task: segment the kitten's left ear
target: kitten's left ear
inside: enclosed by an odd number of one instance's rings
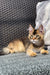
[[[39,28],[39,32],[42,34],[44,34],[44,30],[43,25],[40,25]]]
[[[29,29],[29,34],[32,34],[34,30],[35,29],[31,26],[33,25],[29,25],[28,31]]]

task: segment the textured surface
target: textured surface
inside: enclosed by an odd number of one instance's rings
[[[25,53],[19,53],[15,54],[11,54],[3,56],[0,56],[0,75],[50,75],[50,52],[49,55],[44,55],[38,54],[38,56],[36,57],[30,57],[25,54]]]

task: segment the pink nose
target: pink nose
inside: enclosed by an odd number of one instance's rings
[[[33,37],[33,41],[35,38],[36,37]]]

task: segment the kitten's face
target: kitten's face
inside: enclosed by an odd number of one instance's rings
[[[34,44],[39,45],[43,44],[41,43],[44,42],[44,33],[42,25],[38,28],[40,29],[35,30],[30,24],[29,29],[29,34],[28,36],[29,40]]]

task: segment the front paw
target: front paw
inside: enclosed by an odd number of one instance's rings
[[[9,53],[12,53],[10,54],[14,53],[14,50],[9,50]]]
[[[27,50],[27,55],[31,56],[35,56],[33,57],[37,56],[37,53],[36,53],[31,50]]]
[[[49,53],[48,50],[45,50],[43,49],[39,52],[42,54],[48,54]]]

